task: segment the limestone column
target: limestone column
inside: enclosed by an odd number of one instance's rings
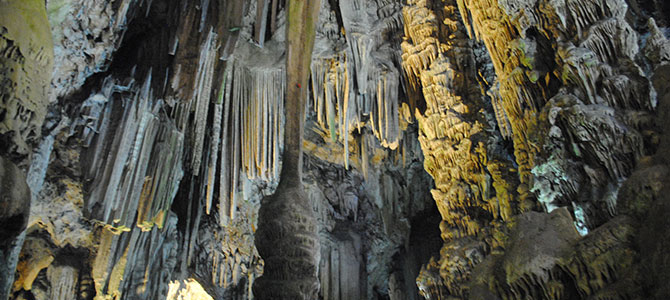
[[[287,74],[286,86],[286,122],[284,142],[283,165],[278,188],[274,195],[263,199],[259,213],[259,223],[255,242],[259,252],[265,263],[264,274],[254,284],[254,294],[257,299],[316,299],[319,288],[318,269],[320,247],[317,234],[317,224],[313,215],[312,206],[302,186],[302,140],[304,124],[304,105],[308,95],[308,81],[310,72],[311,58],[315,35],[315,28],[319,13],[320,1],[290,0],[288,4],[287,48],[286,70]]]

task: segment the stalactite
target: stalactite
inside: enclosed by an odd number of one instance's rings
[[[385,67],[384,69],[373,72],[373,78],[377,78],[376,86],[367,93],[373,99],[374,99],[370,115],[373,131],[383,146],[393,150],[397,149],[399,144],[401,131],[399,127],[399,105],[398,100],[399,78],[399,74],[394,67]]]
[[[129,231],[119,234],[106,228],[101,228],[101,250],[95,258],[92,264],[92,277],[95,283],[96,294],[100,297],[109,296],[125,299],[150,298],[164,298],[168,292],[167,287],[168,282],[154,281],[149,280],[150,277],[168,278],[176,264],[177,232],[177,219],[175,214],[171,213],[167,218],[165,229],[160,229],[156,227],[147,232],[135,227]]]
[[[263,47],[265,40],[266,31],[267,25],[267,17],[271,0],[258,0],[256,6],[257,10],[254,34],[255,42],[261,47]]]
[[[72,299],[72,296],[77,294],[75,293],[78,282],[79,274],[78,270],[71,266],[61,266],[51,265],[47,271],[47,279],[54,284],[51,286],[49,299],[60,300]]]
[[[148,231],[155,225],[162,229],[167,219],[167,215],[173,199],[176,195],[183,172],[181,168],[182,156],[182,152],[178,150],[183,148],[183,135],[175,130],[173,125],[166,123],[161,123],[157,131],[157,135],[152,154],[147,170],[144,184],[140,198],[140,203],[138,207],[138,217],[137,224]]]
[[[214,115],[214,120],[212,144],[208,169],[207,174],[207,183],[206,206],[206,213],[209,215],[212,204],[212,200],[214,196],[214,183],[216,172],[217,162],[219,155],[219,147],[221,130],[222,108],[223,89],[219,92],[222,94],[219,98],[219,101],[215,104]]]
[[[82,140],[90,139],[89,135],[99,132],[89,148],[92,163],[87,171],[87,176],[95,181],[89,187],[91,195],[87,200],[87,208],[93,216],[102,222],[125,231],[131,228],[137,218],[137,225],[149,230],[155,223],[161,228],[172,203],[182,176],[181,159],[183,136],[169,121],[161,118],[159,112],[163,102],[153,100],[149,87],[151,79],[150,74],[142,87],[132,86],[119,88],[113,80],[106,80],[107,87],[103,89],[104,94],[93,94],[92,99],[102,97],[109,99],[118,97],[117,92],[129,89],[135,93],[130,99],[120,95],[123,104],[115,104],[111,101],[107,101],[104,111],[93,117],[102,119],[93,131],[83,133]],[[123,111],[118,128],[108,128],[110,122],[114,122],[113,111]],[[91,210],[96,206],[100,206],[100,210]],[[113,142],[107,140],[113,135]]]
[[[221,161],[219,180],[220,187],[219,194],[219,205],[220,215],[229,218],[234,218],[236,203],[239,196],[237,191],[240,173],[251,179],[258,178],[267,181],[274,181],[278,180],[279,151],[282,147],[281,126],[283,122],[283,102],[285,75],[284,69],[272,64],[250,67],[244,62],[234,57],[228,61],[222,87],[225,91],[223,98],[224,107],[223,114]],[[222,226],[225,218],[221,218]]]
[[[210,4],[210,0],[201,0],[200,3],[200,13],[201,15],[199,28],[198,32],[202,32],[205,27],[206,22],[207,20],[207,16],[209,9]]]
[[[440,253],[439,266],[440,282],[427,283],[428,278],[417,278],[417,282],[424,286],[421,291],[427,295],[446,294],[465,298],[469,289],[463,283],[468,281],[473,269],[494,246],[491,237],[497,230],[490,225],[488,220],[509,221],[518,206],[515,192],[516,180],[506,169],[512,169],[513,163],[495,154],[497,141],[503,137],[489,128],[496,118],[500,121],[507,117],[499,112],[494,97],[492,111],[476,111],[484,106],[483,94],[467,85],[477,83],[477,70],[467,69],[465,62],[474,62],[473,43],[465,38],[465,28],[459,21],[454,2],[446,2],[443,11],[434,11],[426,1],[413,1],[403,11],[405,22],[405,38],[403,42],[403,68],[410,83],[421,89],[426,105],[425,112],[415,112],[419,125],[419,140],[425,156],[424,167],[435,181],[435,188],[431,192],[443,220],[440,226],[445,243]],[[440,40],[438,33],[442,30],[447,31],[450,39]],[[440,290],[443,283],[447,290]]]
[[[215,63],[217,59],[217,38],[216,33],[211,29],[204,43],[200,48],[201,50],[196,79],[194,85],[195,86],[191,100],[194,104],[195,117],[192,135],[194,137],[193,150],[190,154],[191,156],[191,166],[192,170],[200,170],[200,165],[203,158],[203,152],[206,124],[207,126],[207,116],[210,105],[210,97],[212,90],[212,85]]]
[[[221,94],[225,93],[225,97],[221,100],[224,104],[223,117],[221,152],[219,182],[219,209],[220,223],[224,225],[224,216],[228,215],[226,209],[230,206],[229,199],[229,195],[230,191],[227,182],[230,182],[230,170],[229,166],[230,162],[230,147],[229,147],[231,136],[229,132],[231,116],[231,102],[230,97],[232,82],[232,70],[230,62],[226,67],[223,76],[223,83],[221,89]]]

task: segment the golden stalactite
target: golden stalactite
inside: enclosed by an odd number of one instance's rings
[[[477,71],[467,70],[461,63],[462,56],[472,55],[461,21],[458,17],[455,2],[444,1],[441,11],[433,11],[428,1],[411,1],[410,5],[403,9],[405,24],[405,36],[402,46],[403,68],[410,84],[420,90],[425,104],[425,111],[414,113],[419,125],[419,141],[424,153],[424,166],[435,182],[435,188],[431,192],[443,220],[440,227],[445,244],[439,261],[440,276],[451,296],[462,296],[466,294],[464,284],[477,261],[461,256],[452,250],[465,242],[476,252],[486,256],[487,250],[501,246],[493,236],[497,229],[491,226],[486,218],[481,218],[481,212],[485,211],[494,221],[507,222],[516,211],[516,170],[510,171],[513,164],[488,155],[488,146],[480,137],[495,134],[488,128],[489,122],[478,111],[484,101],[484,95],[472,92],[467,81],[476,82]],[[472,246],[469,241],[479,241]]]
[[[407,124],[408,111],[404,110],[398,99],[398,92],[400,83],[398,71],[393,67],[387,66],[383,63],[369,66],[369,75],[366,92],[354,89],[355,84],[351,59],[343,52],[331,57],[315,59],[312,63],[311,68],[312,100],[310,106],[315,116],[316,122],[314,131],[323,137],[325,142],[329,144],[334,148],[342,148],[342,161],[346,168],[350,166],[352,158],[351,150],[359,147],[350,143],[355,140],[353,132],[364,135],[364,127],[369,128],[377,139],[382,147],[392,150],[397,150],[401,146],[402,133]]]
[[[497,76],[501,86],[499,90],[500,98],[494,102],[497,118],[506,136],[511,136],[514,142],[515,154],[519,168],[519,176],[526,189],[530,186],[532,176],[530,171],[534,165],[534,158],[539,152],[538,146],[534,145],[528,137],[529,129],[537,126],[537,113],[546,100],[546,94],[542,86],[532,83],[536,81],[533,75],[525,71],[528,58],[524,56],[523,49],[513,48],[525,45],[523,41],[517,40],[516,28],[509,23],[509,19],[506,14],[498,5],[497,1],[489,0],[457,0],[463,22],[472,26],[465,26],[471,36],[483,41],[488,50]]]

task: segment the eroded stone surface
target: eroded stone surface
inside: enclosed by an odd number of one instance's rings
[[[29,155],[41,136],[41,129],[46,113],[48,103],[47,98],[54,60],[53,46],[45,9],[42,1],[3,1],[0,5],[0,17],[3,21],[0,25],[0,71],[3,75],[0,85],[0,139],[2,153],[14,156],[25,157]]]

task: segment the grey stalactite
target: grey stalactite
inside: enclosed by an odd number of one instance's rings
[[[231,159],[232,163],[232,173],[229,202],[230,203],[228,216],[232,219],[234,219],[236,200],[236,191],[238,176],[238,172],[240,167],[239,160],[241,143],[240,140],[240,125],[243,121],[240,117],[240,96],[238,96],[242,91],[241,84],[237,83],[242,79],[238,74],[242,72],[237,72],[233,73],[236,75],[234,89],[236,92],[233,97],[233,130],[231,134],[233,138],[233,149],[232,151],[233,155]]]
[[[122,97],[124,116],[120,119],[119,128],[111,131],[106,129],[109,122],[113,122],[114,101],[105,102],[105,107],[97,118],[102,118],[98,128],[91,132],[98,132],[98,137],[89,147],[93,163],[85,174],[95,180],[91,185],[91,194],[87,206],[89,210],[96,205],[101,205],[102,209],[98,212],[91,212],[93,216],[104,223],[121,228],[131,228],[137,218],[137,225],[149,230],[154,225],[162,226],[182,176],[181,155],[184,135],[170,122],[159,117],[162,102],[153,100],[149,90],[150,74],[142,87],[129,86],[136,96],[130,98]],[[118,96],[114,93],[119,89],[114,80],[104,81],[112,88],[104,88],[108,94],[102,96],[110,99]],[[108,135],[118,132],[110,144],[106,145]],[[91,98],[100,97],[98,93]]]
[[[266,31],[267,25],[267,18],[268,12],[270,8],[270,0],[257,0],[257,14],[255,28],[255,39],[257,44],[262,48],[264,44],[265,40]]]
[[[206,213],[209,214],[210,212],[213,196],[214,198],[214,181],[216,176],[216,172],[217,160],[219,156],[219,147],[221,130],[222,108],[223,105],[220,103],[216,103],[214,111],[214,121],[212,143],[212,149],[207,174],[207,183],[206,206]]]
[[[210,105],[210,97],[212,89],[212,83],[215,63],[217,59],[217,37],[215,32],[211,29],[207,38],[201,48],[199,63],[192,99],[191,101],[195,103],[195,123],[193,135],[195,138],[193,149],[191,165],[192,170],[199,170],[201,161],[203,157],[203,151],[206,125],[207,125],[207,116]]]
[[[253,180],[257,177],[264,180],[277,180],[278,151],[283,140],[279,135],[282,117],[283,88],[279,88],[285,80],[285,72],[282,67],[264,66],[251,68],[238,61],[234,56],[228,62],[226,69],[226,77],[224,103],[222,156],[219,180],[220,186],[219,199],[221,216],[234,218],[235,205],[239,196],[237,190],[241,174]],[[227,212],[223,214],[225,208]]]
[[[231,162],[230,155],[230,138],[232,138],[229,128],[230,128],[231,116],[231,93],[234,68],[232,66],[235,61],[229,61],[226,66],[223,78],[224,78],[224,84],[222,84],[222,94],[225,90],[225,95],[222,100],[225,107],[223,111],[223,124],[220,167],[219,186],[219,222],[221,226],[225,225],[228,214],[227,209],[229,207],[230,185],[229,186],[231,172],[230,163]]]
[[[210,0],[201,0],[200,9],[201,13],[201,17],[199,27],[199,32],[202,32],[205,26],[207,20],[207,16],[210,4]]]

